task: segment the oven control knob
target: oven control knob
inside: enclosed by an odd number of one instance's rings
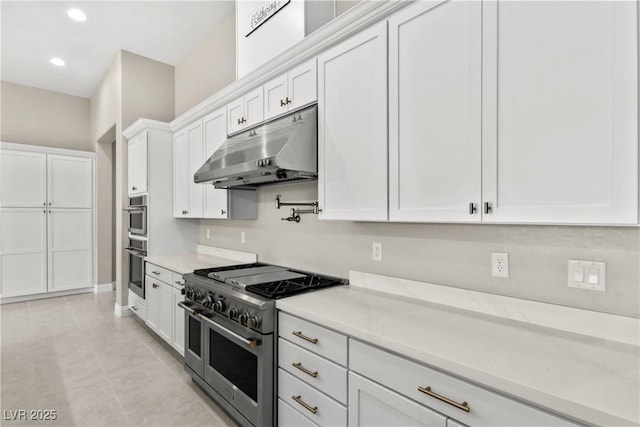
[[[211,294],[209,294],[204,300],[202,304],[203,306],[207,307],[211,307],[213,302],[213,295]]]
[[[193,288],[188,286],[184,289],[186,289],[186,294],[187,298],[193,299]]]
[[[194,297],[195,300],[197,301],[201,301],[201,300],[203,296],[201,292],[200,291],[196,291]]]
[[[226,306],[225,302],[222,300],[220,299],[216,301],[213,307],[214,311],[218,312],[222,312],[225,310]]]
[[[248,312],[243,312],[239,317],[239,323],[246,326],[249,318],[249,314]]]
[[[260,319],[256,316],[252,316],[248,319],[247,323],[247,327],[248,326],[251,328],[257,328],[260,324]]]
[[[229,317],[234,320],[237,318],[239,313],[237,308],[236,307],[232,307],[229,311]]]

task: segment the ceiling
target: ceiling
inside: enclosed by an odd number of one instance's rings
[[[122,49],[168,64],[175,65],[201,41],[217,24],[234,11],[234,0],[178,1],[24,1],[11,1],[2,0],[0,4],[1,22],[1,80],[87,98],[90,98],[118,53]],[[72,8],[80,8],[87,16],[86,22],[77,22],[70,19],[66,12]],[[66,67],[56,67],[48,61],[53,57],[59,57],[66,61]]]

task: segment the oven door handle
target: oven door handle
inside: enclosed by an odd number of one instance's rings
[[[144,212],[146,209],[146,207],[138,206],[140,207],[128,207],[123,209],[124,211],[133,212],[140,211]]]
[[[134,249],[128,248],[124,248],[123,250],[128,253],[135,256],[140,257],[146,257],[146,252],[141,251]]]
[[[225,327],[200,314],[198,317],[202,319],[211,326],[219,331],[231,336],[232,337],[251,348],[255,348],[256,346],[260,344],[259,340],[247,339]]]
[[[178,304],[177,305],[183,309],[188,313],[193,316],[198,316],[200,312],[200,311],[193,309],[185,304],[184,302],[178,302]]]

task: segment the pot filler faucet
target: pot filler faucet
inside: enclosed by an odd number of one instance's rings
[[[285,218],[280,218],[284,221],[294,222],[299,223],[301,219],[300,214],[305,214],[310,213],[318,215],[321,210],[319,207],[319,201],[305,202],[281,202],[280,197],[282,195],[278,194],[275,199],[275,203],[276,209],[280,209],[281,206],[309,206],[312,208],[306,209],[292,208],[290,212],[290,216]]]

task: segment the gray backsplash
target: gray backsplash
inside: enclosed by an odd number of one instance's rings
[[[300,223],[280,221],[290,213],[288,208],[275,209],[275,194],[282,194],[282,201],[304,201],[317,199],[317,182],[262,187],[258,190],[259,216],[256,221],[201,220],[200,244],[258,253],[260,261],[345,277],[350,269],[509,296],[640,318],[640,229],[636,227],[604,227],[426,224],[373,223],[338,221],[319,221],[316,215],[304,214]],[[567,285],[567,259],[595,260],[607,262],[607,293],[570,288]],[[509,252],[510,277],[506,279],[491,277],[490,252]],[[383,258],[381,262],[372,261],[372,242],[383,242]],[[246,245],[240,242],[241,231],[246,231]],[[207,227],[211,233],[211,239],[206,238]]]

